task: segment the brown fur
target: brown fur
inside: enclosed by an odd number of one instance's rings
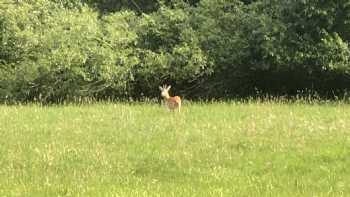
[[[177,108],[180,108],[181,106],[181,98],[178,96],[173,96],[175,97],[170,97],[167,99],[166,100],[167,105],[169,109],[174,110]]]

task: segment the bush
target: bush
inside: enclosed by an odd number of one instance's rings
[[[137,57],[132,57],[133,49],[128,46],[135,41],[136,35],[129,28],[125,18],[133,17],[133,13],[125,12],[117,13],[109,16],[105,16],[99,21],[97,13],[85,6],[78,9],[65,9],[58,4],[49,1],[42,0],[23,3],[19,5],[9,5],[1,14],[1,23],[6,32],[2,37],[1,51],[7,52],[2,55],[1,86],[2,98],[24,101],[28,100],[39,99],[44,102],[57,101],[75,97],[89,97],[97,95],[103,96],[107,93],[103,92],[108,89],[119,95],[124,95],[127,89],[127,81],[132,78],[131,67],[137,63]]]
[[[167,83],[179,87],[184,87],[190,84],[195,84],[201,78],[209,75],[212,71],[212,65],[201,48],[200,43],[190,23],[190,16],[187,9],[171,9],[164,7],[152,14],[143,16],[138,29],[138,41],[137,48],[139,53],[140,63],[135,71],[135,95],[149,95],[153,96],[158,94],[158,88],[159,84]]]

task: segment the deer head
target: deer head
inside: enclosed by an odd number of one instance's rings
[[[159,88],[161,92],[161,96],[165,98],[169,98],[170,97],[169,92],[169,91],[171,87],[169,84],[169,86],[165,85],[161,86],[159,86]]]

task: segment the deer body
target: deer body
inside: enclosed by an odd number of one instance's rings
[[[169,89],[170,91],[171,86],[165,86],[167,85],[158,88],[161,90],[161,95],[164,99],[166,103],[166,106],[171,110],[175,110],[177,109],[180,113],[181,105],[181,98],[178,96],[171,97],[169,94]]]

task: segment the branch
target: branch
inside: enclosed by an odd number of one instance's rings
[[[143,13],[143,11],[134,0],[131,0],[131,1],[141,14]]]

